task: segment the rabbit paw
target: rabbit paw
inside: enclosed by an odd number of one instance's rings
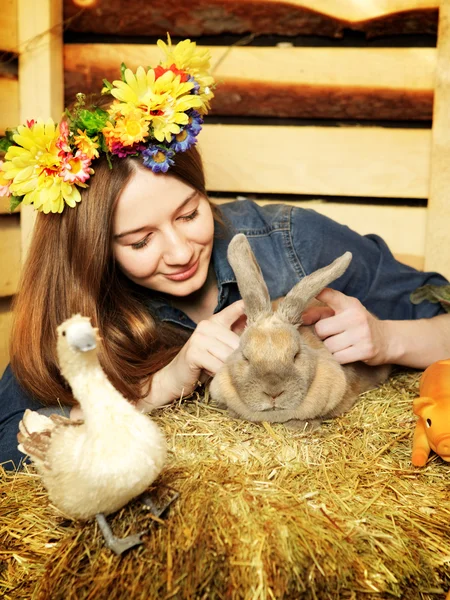
[[[287,421],[284,424],[288,429],[303,432],[310,432],[315,431],[321,427],[321,419],[313,419],[304,421],[296,419],[291,420]]]

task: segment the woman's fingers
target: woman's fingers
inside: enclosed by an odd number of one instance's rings
[[[209,350],[209,346],[215,342],[218,342],[228,347],[229,349],[234,350],[239,346],[239,336],[235,333],[224,326],[216,322],[212,322],[210,319],[199,323],[193,335],[197,338],[201,339],[207,350]]]
[[[329,318],[335,314],[333,309],[327,306],[315,306],[307,309],[303,312],[302,317],[302,325],[311,325],[316,323],[322,319]]]
[[[242,299],[233,303],[208,319],[208,321],[217,323],[231,330],[232,325],[244,314],[244,303]]]

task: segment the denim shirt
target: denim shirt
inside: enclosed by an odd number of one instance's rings
[[[237,233],[245,234],[260,266],[272,300],[285,295],[302,278],[327,265],[346,251],[352,251],[353,258],[346,272],[329,286],[348,295],[358,298],[368,310],[381,319],[392,319],[397,320],[427,318],[445,312],[441,305],[424,302],[418,305],[412,304],[409,298],[411,292],[425,284],[444,285],[448,280],[436,273],[426,273],[418,271],[397,261],[382,238],[374,234],[362,236],[350,229],[310,209],[297,208],[289,205],[279,204],[260,206],[248,200],[227,203],[219,206],[226,225],[226,231],[217,226],[212,255],[212,259],[218,286],[218,303],[214,312],[218,312],[240,298],[235,277],[227,259],[227,248],[231,237]],[[197,325],[180,310],[170,305],[149,291],[149,308],[157,318],[193,330]]]
[[[357,298],[374,314],[381,319],[409,319],[428,318],[444,312],[441,306],[427,301],[414,306],[409,299],[411,291],[425,284],[443,285],[448,281],[439,274],[420,272],[395,260],[385,242],[377,235],[362,236],[349,229],[312,210],[293,207],[284,204],[259,206],[249,200],[226,203],[220,207],[226,225],[225,232],[222,227],[216,226],[212,258],[218,286],[218,301],[216,313],[240,298],[235,276],[226,258],[228,243],[234,234],[240,232],[245,234],[260,265],[272,299],[283,296],[303,277],[328,264],[346,251],[352,251],[353,258],[347,271],[329,286]],[[11,460],[18,466],[23,456],[17,449],[18,424],[26,408],[43,412],[62,412],[57,408],[43,409],[41,403],[24,392],[8,366],[0,383],[0,463]],[[149,311],[158,319],[170,322],[193,331],[196,325],[189,317],[150,290],[146,290]],[[4,468],[11,468],[13,463],[7,463]]]

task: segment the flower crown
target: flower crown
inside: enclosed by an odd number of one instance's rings
[[[122,63],[121,72],[122,78],[111,83],[105,80],[102,93],[112,95],[115,99],[106,111],[100,107],[86,108],[84,94],[77,94],[77,101],[72,111],[66,110],[60,123],[56,124],[50,119],[46,122],[35,120],[6,131],[6,136],[0,139],[0,152],[5,152],[5,162],[0,161],[0,196],[10,196],[11,212],[23,201],[46,213],[61,213],[66,205],[73,207],[81,200],[79,188],[88,187],[86,182],[94,174],[91,163],[103,153],[111,166],[110,156],[142,156],[143,164],[154,172],[166,172],[174,162],[173,158],[176,152],[184,152],[195,143],[213,94],[214,80],[209,73],[210,54],[208,50],[197,48],[195,42],[184,40],[173,47],[168,34],[168,43],[158,39],[157,44],[166,57],[155,69],[139,67],[135,74]]]

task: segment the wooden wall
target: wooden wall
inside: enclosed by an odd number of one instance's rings
[[[58,0],[3,0],[0,12],[0,134],[7,128],[35,117],[60,119],[63,108],[62,24],[62,3]],[[9,200],[0,197],[0,373],[9,361],[9,335],[12,319],[11,304],[18,285],[22,261],[25,257],[34,221],[34,212],[31,207],[25,207],[13,214],[9,213]]]
[[[148,2],[137,0],[49,0],[4,0],[0,17],[0,129],[35,116],[60,118],[63,88],[68,103],[77,91],[99,91],[103,78],[117,79],[122,60],[130,67],[157,64],[160,55],[154,43],[169,30],[175,41],[186,36],[211,49],[213,71],[218,84],[212,111],[200,136],[200,148],[204,156],[208,189],[217,202],[246,195],[261,203],[281,201],[315,209],[361,232],[382,234],[398,258],[417,267],[438,268],[450,277],[450,253],[438,252],[429,243],[447,229],[442,203],[429,203],[430,175],[433,171],[430,160],[436,145],[432,127],[433,103],[439,66],[444,64],[436,47],[439,0],[288,0],[155,0]],[[0,367],[5,365],[10,302],[16,288],[20,269],[20,246],[25,254],[33,219],[30,213],[10,216],[4,203],[0,203],[2,269],[0,275]],[[434,189],[441,189],[435,170]],[[64,60],[64,87],[62,83],[62,56]],[[61,22],[64,17],[64,50]],[[442,264],[440,253],[449,256]]]
[[[372,2],[343,0],[239,0],[201,0],[188,4],[182,0],[155,0],[152,4],[131,0],[119,10],[119,0],[98,0],[89,3],[78,0],[65,0],[65,14],[70,20],[64,52],[66,98],[72,98],[77,91],[95,92],[101,88],[102,78],[117,79],[122,60],[130,67],[157,64],[160,55],[152,36],[164,36],[169,26],[171,35],[188,36],[211,49],[213,69],[218,85],[211,113],[199,138],[206,168],[208,188],[216,199],[249,196],[260,202],[284,201],[315,209],[361,232],[381,234],[399,258],[421,269],[425,266],[428,197],[430,181],[431,126],[437,57],[438,0],[376,0]]]
[[[8,349],[9,333],[11,325],[11,302],[17,287],[20,270],[21,256],[20,215],[9,215],[9,201],[5,198],[0,198],[0,346],[0,374],[8,362]],[[17,2],[13,0],[5,0],[0,11],[0,49],[1,53],[0,68],[0,133],[4,133],[6,127],[19,123],[19,93],[17,75],[17,60],[16,53],[18,45],[17,16]]]

